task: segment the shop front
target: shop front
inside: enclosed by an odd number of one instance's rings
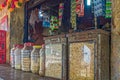
[[[66,80],[110,80],[110,47],[111,23],[112,12],[111,7],[112,2],[109,0],[94,0],[59,0],[31,0],[22,4],[24,4],[25,5],[20,7],[22,8],[16,9],[12,12],[10,8],[12,18],[10,18],[11,26],[10,34],[11,36],[10,45],[14,45],[12,49],[10,50],[12,51],[10,55],[10,63],[13,68],[21,70],[28,72],[30,71],[33,73],[38,74],[42,77],[50,77],[55,79]]]
[[[58,1],[58,0],[51,1],[46,0],[40,1],[42,0],[32,1],[32,0],[27,3],[26,4],[26,10],[25,14],[27,17],[25,24],[26,26],[24,34],[24,38],[25,42],[32,42],[37,45],[40,45],[45,44],[45,50],[44,52],[45,56],[43,62],[44,60],[44,76],[64,80],[110,80],[110,46],[111,18],[111,14],[112,16],[111,9],[111,1],[109,0],[102,1],[102,0],[97,1],[85,0],[70,0],[72,1],[66,0],[62,0]]]

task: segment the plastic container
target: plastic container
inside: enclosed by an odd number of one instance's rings
[[[45,46],[43,44],[42,47],[40,50],[40,63],[39,74],[41,77],[45,76]]]
[[[17,45],[17,46],[14,53],[15,55],[15,69],[21,69],[21,50],[23,47],[23,45]]]
[[[42,46],[33,46],[33,49],[31,53],[31,69],[32,73],[39,73],[39,68],[40,56],[39,52],[41,47]]]
[[[13,47],[10,52],[10,63],[12,68],[16,67],[15,66],[15,57],[14,52],[16,48],[16,45],[13,45]]]
[[[30,71],[31,63],[31,54],[33,47],[32,48],[33,44],[34,43],[26,43],[25,42],[24,47],[21,51],[21,62],[22,68],[20,68],[24,71]]]

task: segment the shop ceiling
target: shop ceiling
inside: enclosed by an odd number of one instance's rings
[[[28,4],[29,5],[28,9],[31,9],[37,6],[37,5],[41,5],[40,4],[44,6],[44,8],[52,7],[57,5],[61,2],[64,2],[66,0],[53,0],[55,1],[51,0],[30,0]]]

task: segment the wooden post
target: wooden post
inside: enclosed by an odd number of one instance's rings
[[[112,38],[111,45],[112,43],[111,52],[111,80],[120,80],[120,8],[119,3],[120,5],[120,0],[112,0],[112,31],[111,36],[112,34]]]

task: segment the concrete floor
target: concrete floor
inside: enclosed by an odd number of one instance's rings
[[[11,66],[4,65],[0,65],[0,80],[57,80],[59,79],[54,79],[50,78],[40,77],[39,75],[27,72],[24,72],[19,70],[15,70],[10,67]]]

